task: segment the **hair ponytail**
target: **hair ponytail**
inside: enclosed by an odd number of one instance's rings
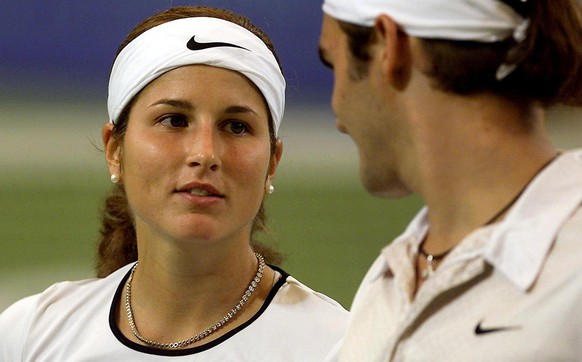
[[[571,105],[582,105],[582,27],[582,10],[575,0],[553,0],[549,1],[531,0],[525,17],[530,20],[523,43],[510,38],[502,42],[488,43],[469,41],[455,41],[440,39],[421,39],[422,45],[430,60],[430,65],[425,71],[434,81],[435,87],[446,91],[463,95],[485,92],[490,92],[506,96],[538,101],[546,105],[561,103]],[[495,75],[501,64],[515,65],[515,69],[500,81]]]
[[[136,235],[133,222],[133,218],[131,214],[124,189],[118,186],[113,192],[108,195],[105,201],[105,208],[103,212],[96,266],[96,271],[97,277],[104,277],[123,266],[137,260],[137,246]]]
[[[526,88],[534,87],[540,95],[541,100],[546,103],[560,103],[574,105],[582,105],[582,53],[582,10],[575,0],[552,0],[550,1],[532,1],[532,10],[530,16],[530,25],[528,35],[528,48],[525,60],[518,70],[521,78]]]

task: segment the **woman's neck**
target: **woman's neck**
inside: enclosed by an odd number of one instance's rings
[[[172,342],[188,338],[212,326],[227,315],[229,311],[239,303],[243,294],[257,273],[258,261],[249,244],[242,250],[207,250],[186,258],[189,254],[176,251],[169,256],[164,252],[153,253],[147,247],[139,251],[139,260],[131,284],[131,303],[135,321],[140,333],[147,338],[159,342]],[[274,273],[270,268],[266,267],[256,290],[235,318],[219,333],[215,333],[214,339],[247,320],[259,310],[273,285]],[[138,342],[130,331],[125,305],[120,302],[118,324],[126,337]],[[202,343],[212,339],[207,337]]]

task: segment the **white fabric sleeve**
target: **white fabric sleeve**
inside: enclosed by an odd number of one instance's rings
[[[27,338],[27,334],[29,329],[34,308],[37,304],[38,299],[38,295],[34,295],[23,299],[13,304],[0,314],[0,361],[20,361],[24,360],[24,346]]]

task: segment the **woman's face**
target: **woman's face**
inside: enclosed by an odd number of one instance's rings
[[[275,156],[271,158],[267,106],[257,88],[244,76],[234,71],[203,65],[193,65],[175,69],[161,76],[146,87],[133,104],[122,146],[114,145],[106,148],[112,174],[116,172],[116,161],[134,218],[138,241],[163,239],[181,242],[214,242],[236,240],[248,244],[251,227],[280,158],[282,149],[279,142]]]

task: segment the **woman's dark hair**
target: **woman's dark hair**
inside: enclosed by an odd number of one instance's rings
[[[488,92],[516,98],[535,100],[547,105],[558,103],[573,105],[582,105],[582,29],[582,12],[575,0],[553,0],[549,1],[528,1],[529,8],[520,10],[530,21],[526,39],[520,45],[511,38],[503,42],[489,43],[435,39],[421,39],[421,43],[428,56],[430,65],[426,72],[434,81],[435,87],[448,92],[465,95]],[[374,32],[371,28],[340,22],[341,29],[348,35],[348,44],[353,56],[353,71],[361,76],[365,75],[370,46],[374,41]],[[496,71],[502,63],[517,65],[515,70],[499,82],[496,78]]]
[[[103,208],[96,266],[96,273],[98,277],[104,277],[123,266],[136,260],[138,255],[136,234],[132,214],[123,185],[115,185],[111,193],[106,197],[104,209]],[[142,21],[130,32],[118,49],[117,55],[133,40],[144,32],[158,25],[177,19],[193,17],[212,17],[226,20],[246,28],[262,40],[275,56],[280,65],[271,40],[263,31],[251,23],[249,19],[227,10],[207,7],[195,7],[184,6],[180,7],[174,7],[168,10],[154,15]],[[279,264],[283,259],[282,255],[268,246],[262,244],[254,238],[255,233],[259,231],[268,233],[264,204],[262,203],[254,220],[251,232],[251,245],[255,251],[261,253],[269,264]],[[113,128],[113,138],[122,145],[133,102],[139,94],[125,107]],[[276,152],[276,140],[272,117],[269,115],[269,129],[271,148],[271,157]]]

